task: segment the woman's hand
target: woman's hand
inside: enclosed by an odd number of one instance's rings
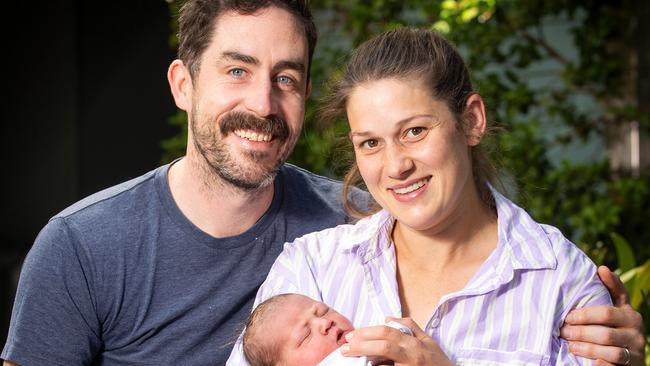
[[[375,326],[357,329],[346,335],[348,343],[341,347],[343,356],[366,356],[371,359],[392,360],[396,366],[407,365],[453,365],[431,337],[426,334],[411,318],[387,318],[387,321],[396,321],[411,329],[413,336],[407,335],[396,329],[386,326]]]
[[[643,334],[643,325],[641,317],[629,304],[628,295],[620,279],[605,266],[598,267],[598,273],[601,280],[610,291],[614,306],[598,306],[575,309],[569,313],[561,330],[561,336],[569,341],[569,350],[576,355],[597,360],[597,365],[644,365],[644,350],[645,342]]]

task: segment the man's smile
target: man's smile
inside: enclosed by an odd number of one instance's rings
[[[244,138],[251,141],[258,142],[268,142],[272,140],[273,136],[272,134],[245,129],[238,129],[234,131],[234,134],[241,138]]]

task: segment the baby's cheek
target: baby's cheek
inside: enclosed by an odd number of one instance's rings
[[[329,339],[323,339],[323,341],[319,347],[318,351],[316,352],[319,356],[318,362],[319,360],[319,362],[331,353],[335,351],[339,346],[336,342],[334,342]]]

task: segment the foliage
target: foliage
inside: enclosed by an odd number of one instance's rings
[[[291,158],[292,162],[316,172],[336,176],[342,172],[340,160],[348,154],[338,154],[337,140],[347,129],[344,120],[333,126],[318,126],[314,123],[315,103],[326,90],[326,80],[337,75],[346,54],[362,41],[382,31],[404,25],[436,28],[458,46],[471,68],[475,84],[490,109],[491,120],[496,121],[501,131],[490,142],[498,153],[497,159],[510,189],[509,195],[526,208],[536,220],[556,226],[581,247],[599,264],[616,265],[615,244],[610,233],[617,233],[628,240],[639,264],[650,259],[650,231],[644,221],[650,216],[650,172],[645,171],[636,176],[624,171],[613,171],[604,152],[616,136],[617,127],[634,120],[638,122],[643,130],[650,131],[650,118],[639,111],[634,91],[635,73],[634,59],[638,1],[624,0],[614,2],[565,0],[419,0],[311,0],[311,5],[317,20],[320,38],[312,68],[313,93],[307,108],[303,134]],[[184,135],[177,139],[164,142],[168,160],[182,154]],[[171,118],[175,125],[184,126],[182,114]],[[174,13],[180,4],[178,0],[169,4]]]
[[[630,296],[630,304],[641,313],[644,323],[644,328],[646,331],[646,364],[650,364],[650,334],[648,331],[650,327],[650,259],[640,266],[636,266],[636,259],[628,242],[618,234],[613,233],[612,236],[616,249],[618,260],[618,273],[626,288]]]
[[[377,33],[402,25],[436,28],[457,45],[472,69],[475,84],[489,107],[492,120],[497,121],[502,133],[493,137],[498,155],[497,160],[511,189],[511,195],[538,220],[556,226],[592,256],[596,262],[614,266],[616,258],[610,233],[617,232],[630,241],[640,261],[650,258],[650,232],[643,221],[650,216],[650,172],[643,172],[637,177],[623,171],[612,171],[603,151],[611,142],[617,127],[632,120],[639,121],[643,129],[650,130],[647,116],[639,111],[633,90],[634,28],[635,4],[631,2],[571,1],[425,0],[419,1],[378,0],[374,1],[354,0],[343,2],[331,0],[315,0],[311,6],[328,21],[319,23],[321,34],[333,33],[352,42],[339,44],[339,54],[345,54],[350,48]],[[580,159],[571,154],[585,145],[595,146]],[[548,33],[564,35],[564,39],[549,38]],[[328,60],[328,74],[337,71]]]
[[[631,296],[632,305],[644,315],[646,334],[650,342],[650,306],[647,295],[650,290],[650,230],[645,222],[650,216],[650,172],[644,170],[636,176],[624,171],[613,171],[603,150],[616,138],[617,127],[636,120],[644,131],[650,131],[650,118],[639,111],[634,93],[635,71],[634,42],[638,1],[624,0],[614,2],[565,0],[537,0],[525,1],[503,0],[311,0],[311,5],[317,20],[320,38],[312,66],[313,95],[307,105],[305,127],[290,161],[318,173],[340,177],[350,156],[338,147],[348,128],[343,120],[332,126],[317,126],[314,121],[316,101],[326,92],[326,80],[341,74],[340,66],[351,49],[374,34],[403,25],[435,28],[456,44],[471,68],[475,84],[490,109],[491,118],[502,132],[489,141],[498,153],[497,162],[510,189],[509,195],[526,208],[536,220],[556,226],[590,255],[595,262],[615,267],[618,259],[619,272]],[[166,162],[184,154],[187,130],[186,115],[180,111],[170,118],[170,123],[180,128],[179,135],[163,142]],[[596,145],[581,158],[574,157],[583,145]],[[176,14],[182,0],[168,0],[172,14]],[[169,43],[175,48],[176,38],[172,35]],[[176,22],[172,19],[172,30],[176,34]],[[646,353],[650,364],[650,349]]]

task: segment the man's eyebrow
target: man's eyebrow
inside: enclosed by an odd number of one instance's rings
[[[286,61],[281,61],[274,65],[274,69],[277,70],[294,70],[299,72],[302,74],[306,73],[305,63],[298,61],[284,60]]]
[[[222,60],[226,60],[239,61],[247,64],[251,64],[255,65],[259,64],[259,60],[257,58],[234,51],[226,51],[224,52],[223,52],[220,58]]]

